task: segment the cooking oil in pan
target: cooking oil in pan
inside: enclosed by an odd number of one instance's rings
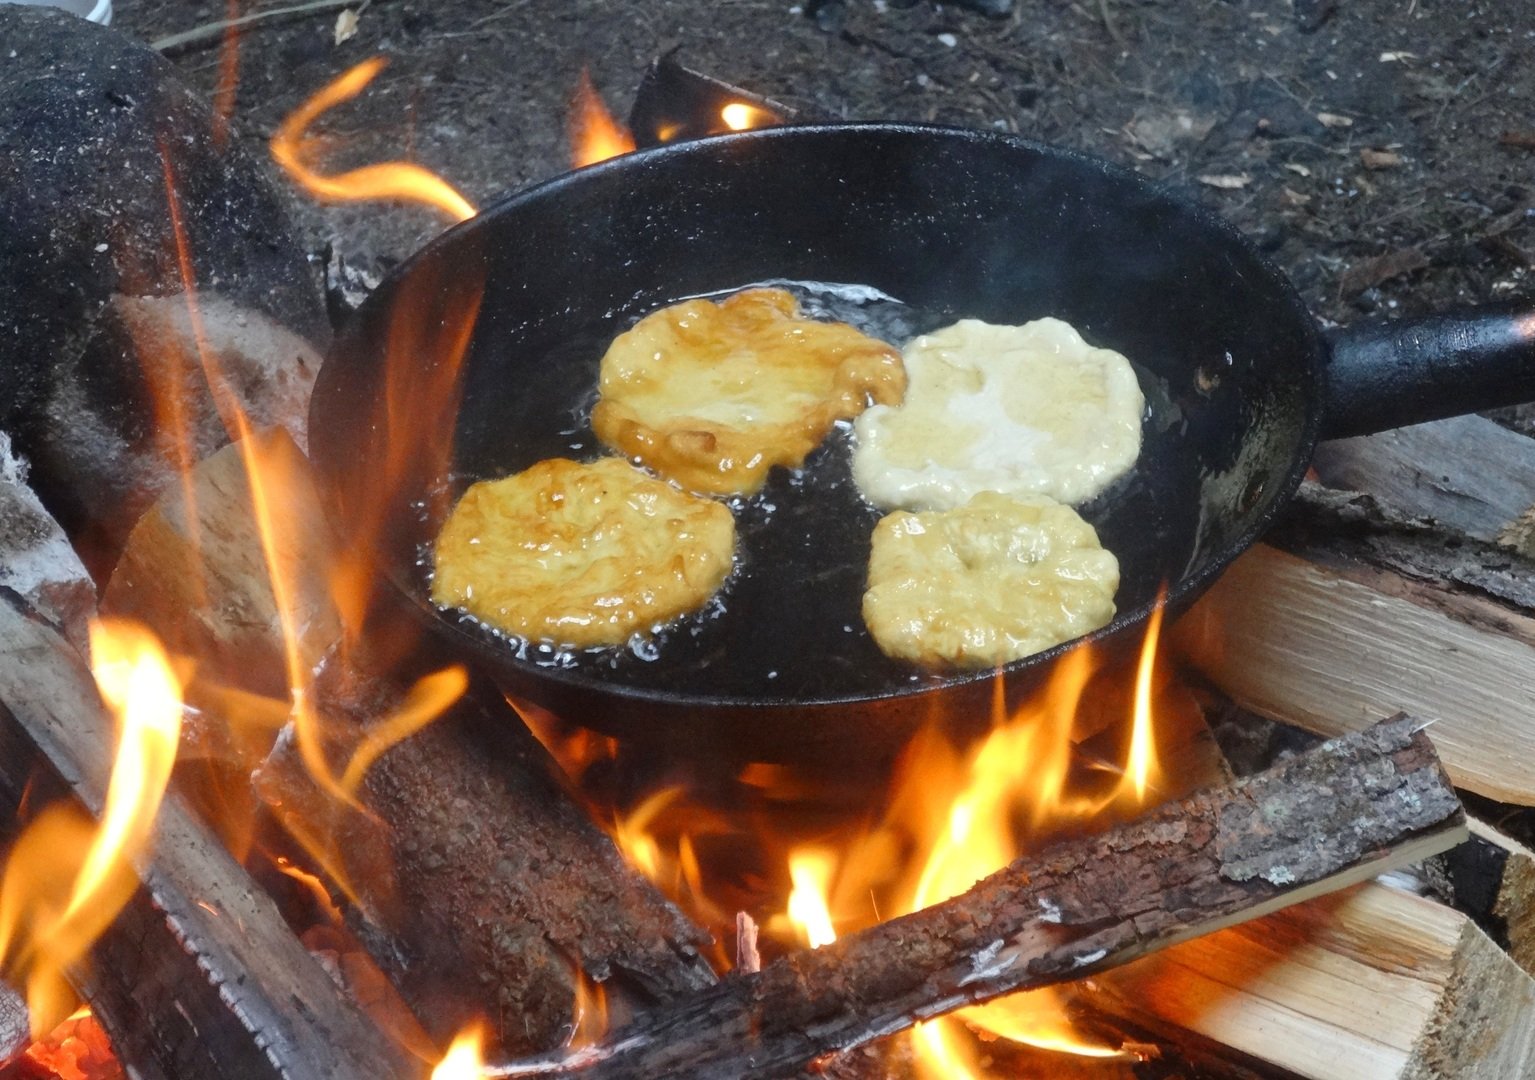
[[[852,423],[842,420],[799,470],[776,469],[758,494],[727,500],[736,518],[738,541],[735,568],[718,593],[698,611],[620,646],[573,651],[502,634],[464,614],[460,619],[525,661],[643,690],[743,701],[817,701],[874,696],[942,677],[884,657],[865,629],[861,611],[870,536],[882,512],[862,498],[851,475]],[[603,451],[590,426],[601,358],[612,339],[662,304],[608,319],[569,336],[531,367],[539,376],[516,415],[494,418],[508,438],[492,452],[460,463],[464,470],[452,480],[459,491],[476,480],[505,475],[557,455],[588,461]],[[844,322],[872,337],[899,346],[963,317],[963,312],[918,309],[867,285],[771,280],[740,286],[787,288],[808,317]],[[1105,546],[1125,558],[1115,546],[1115,535],[1129,538],[1155,516],[1154,502],[1136,470],[1079,510],[1100,529]],[[1136,368],[1152,410],[1168,396],[1157,380]],[[431,554],[424,546],[417,565],[429,577]]]

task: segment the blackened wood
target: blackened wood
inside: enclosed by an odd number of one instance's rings
[[[399,1059],[391,1043],[336,993],[330,979],[285,927],[277,910],[215,838],[171,796],[161,807],[154,855],[141,872],[143,887],[94,951],[82,985],[119,1050],[147,1075],[258,1078],[372,1078],[413,1075],[420,1066]],[[0,591],[0,770],[10,785],[23,785],[40,772],[74,794],[93,812],[99,809],[110,764],[112,730],[82,660],[64,640],[26,612],[13,593]]]
[[[1451,846],[1465,837],[1464,815],[1428,741],[1409,717],[1397,717],[1357,734],[1338,739],[1247,780],[1173,803],[1097,837],[1060,845],[1012,864],[959,897],[826,946],[785,957],[754,975],[734,976],[677,1007],[663,1009],[562,1060],[508,1066],[494,1075],[578,1074],[589,1077],[765,1078],[783,1075],[830,1051],[862,1044],[961,1006],[1017,990],[1079,978],[1134,957],[1349,884]]]
[[[1535,852],[1485,822],[1470,817],[1471,840],[1444,855],[1445,870],[1456,908],[1467,913],[1525,971],[1535,976]]]
[[[558,767],[494,690],[477,685],[444,716],[382,756],[367,773],[361,798],[368,815],[355,814],[315,791],[289,738],[282,741],[256,777],[257,788],[284,821],[301,829],[333,829],[340,838],[337,853],[366,924],[355,927],[375,958],[390,973],[429,1032],[444,1039],[475,1018],[488,1018],[492,1043],[515,1055],[562,1046],[572,1031],[578,983],[599,983],[619,1015],[710,986],[716,978],[699,951],[710,940],[629,866],[557,778]],[[367,729],[393,711],[401,695],[394,683],[336,664],[330,666],[317,694],[340,764]]]
[[[285,395],[284,381],[313,380],[313,352],[303,358],[290,349],[225,350],[223,346],[266,320],[319,344],[329,335],[323,305],[264,167],[221,138],[210,106],[183,86],[171,64],[131,37],[49,8],[0,4],[0,163],[0,337],[7,345],[0,367],[0,423],[34,464],[36,490],[70,533],[92,573],[103,578],[127,529],[173,474],[179,446],[195,446],[194,458],[227,441],[193,350],[186,349],[184,274],[203,295],[210,341],[224,360],[253,359],[231,371],[259,415]],[[187,436],[175,433],[164,395],[155,403],[156,383],[181,395]],[[247,377],[281,370],[281,378]],[[236,310],[252,316],[242,329]]]

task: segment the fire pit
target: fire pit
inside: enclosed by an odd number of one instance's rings
[[[784,765],[622,744],[501,694],[373,601],[367,549],[332,546],[301,450],[306,432],[279,395],[254,398],[272,412],[248,430],[250,375],[237,408],[219,390],[224,358],[281,355],[290,377],[312,376],[314,323],[268,311],[293,337],[253,347],[189,236],[196,195],[166,166],[164,306],[117,300],[106,341],[131,358],[151,339],[212,386],[204,444],[178,440],[106,529],[66,521],[102,586],[102,609],[147,620],[182,659],[181,761],[138,892],[114,869],[122,909],[81,967],[61,953],[128,1064],[147,1075],[468,1075],[789,1075],[809,1064],[832,1075],[1308,1075],[1517,1075],[1530,1067],[1530,853],[1493,828],[1417,875],[1444,903],[1366,879],[1457,843],[1460,810],[1433,753],[1476,811],[1523,829],[1531,730],[1519,706],[1528,643],[1526,470],[1475,483],[1466,459],[1532,460],[1525,435],[1478,418],[1330,447],[1282,522],[1170,636],[1121,661],[1073,652],[1043,693],[978,718],[991,735],[968,746],[925,733],[899,755]],[[1472,281],[1479,300],[1519,288],[1523,207],[1489,208],[1480,245],[1449,256],[1406,213],[1375,226],[1402,230],[1397,248],[1329,268],[1339,244],[1309,234],[1350,224],[1410,180],[1449,183],[1437,140],[1469,138],[1446,70],[1475,72],[1476,48],[1416,27],[1385,45],[1368,9],[1214,13],[1150,61],[1162,24],[1149,9],[1050,9],[993,20],[968,10],[849,2],[796,13],[739,5],[693,18],[688,35],[750,27],[779,51],[685,42],[688,61],[753,86],[759,97],[661,65],[668,105],[630,117],[638,141],[671,139],[678,114],[709,130],[738,102],[757,120],[846,113],[1000,122],[1058,138],[1067,118],[1124,114],[1106,139],[1074,127],[1067,138],[1194,186],[1240,222],[1253,224],[1329,316],[1424,305]],[[256,18],[174,47],[184,72],[210,81],[209,139],[267,143],[325,188],[347,169],[399,156],[401,95],[411,95],[421,160],[479,199],[507,186],[505,161],[458,158],[467,140],[517,153],[523,180],[564,167],[560,131],[581,59],[556,81],[542,62],[520,87],[537,124],[502,106],[436,118],[429,66],[454,55],[453,105],[488,93],[468,60],[533,42],[623,43],[592,69],[582,128],[592,129],[596,90],[639,85],[641,63],[668,50],[638,11],[616,11],[599,34],[523,4],[440,14],[384,3]],[[73,792],[96,812],[106,787],[110,726],[76,650],[93,597],[81,566],[14,462],[0,491],[25,527],[7,535],[0,649],[4,792],[26,829],[6,865],[47,846],[32,827],[42,804]],[[333,307],[419,244],[439,217],[297,201],[303,246],[327,253]],[[397,62],[342,112],[293,112],[303,92],[265,77],[309,53],[345,70],[387,39]],[[1289,53],[1263,73],[1207,85],[1181,67],[1209,34]],[[446,356],[476,313],[467,309],[405,327],[413,350]],[[22,947],[34,1022],[67,1010],[69,989]],[[145,6],[118,19],[148,38],[186,29],[186,12]],[[922,1025],[909,1049],[884,1037],[974,1002],[1045,984],[1063,985]],[[1087,71],[1142,74],[1167,93],[1131,103]],[[1365,75],[1437,111],[1396,115],[1354,84]],[[72,474],[63,454],[36,476],[45,499]],[[36,902],[40,927],[96,897]],[[1491,154],[1522,153],[1513,121],[1490,136]],[[0,1054],[24,1044],[6,1010],[0,997]],[[433,202],[462,216],[474,207],[443,184]],[[1338,93],[1298,89],[1311,64]],[[1216,928],[1291,903],[1243,931]],[[1348,736],[1318,751],[1304,731]],[[505,138],[454,139],[470,126]]]

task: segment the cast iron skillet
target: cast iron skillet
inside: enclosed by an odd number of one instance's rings
[[[442,236],[388,277],[337,340],[314,390],[309,443],[342,530],[377,554],[384,578],[463,655],[482,664],[511,691],[599,729],[772,759],[889,748],[934,714],[960,727],[988,714],[993,673],[932,676],[883,658],[864,630],[859,611],[871,527],[878,517],[848,482],[846,433],[835,435],[798,479],[783,475],[738,510],[741,564],[718,613],[670,629],[647,658],[623,648],[572,659],[521,648],[429,602],[427,549],[441,516],[468,482],[514,472],[550,455],[590,458],[602,452],[587,427],[599,358],[609,340],[639,316],[678,299],[778,279],[870,285],[913,306],[915,330],[967,316],[1011,324],[1050,314],[1071,321],[1090,342],[1120,350],[1137,365],[1149,403],[1143,454],[1131,479],[1083,510],[1122,565],[1117,619],[1092,637],[1133,644],[1164,582],[1170,605],[1187,604],[1262,532],[1299,483],[1315,442],[1535,397],[1535,316],[1495,309],[1349,329],[1326,343],[1293,288],[1226,222],[1129,172],[1075,153],[997,134],[910,125],[842,125],[763,129],[629,155],[517,194]],[[1004,691],[1022,694],[1065,646],[1007,665]],[[430,389],[453,383],[454,341],[469,326],[457,412]]]

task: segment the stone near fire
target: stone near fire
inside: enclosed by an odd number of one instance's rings
[[[211,108],[179,83],[172,67],[149,48],[118,33],[50,9],[0,4],[0,343],[0,425],[33,462],[33,485],[99,577],[109,568],[129,527],[173,477],[183,441],[172,433],[174,411],[155,403],[155,383],[180,392],[193,460],[227,442],[191,341],[181,261],[200,297],[216,355],[229,361],[231,386],[265,421],[286,424],[302,440],[302,418],[316,360],[311,347],[329,335],[323,305],[268,176],[222,137]],[[282,345],[255,362],[238,344],[263,319],[288,334]]]

